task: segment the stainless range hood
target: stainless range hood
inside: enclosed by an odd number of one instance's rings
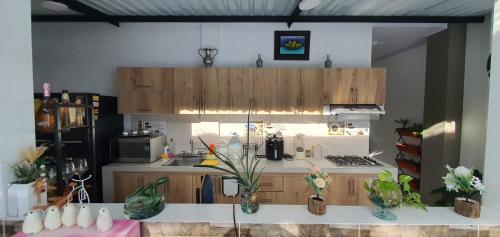
[[[373,104],[333,104],[324,106],[324,110],[323,114],[329,116],[333,116],[337,119],[362,120],[377,120],[381,118],[385,113],[384,107]]]

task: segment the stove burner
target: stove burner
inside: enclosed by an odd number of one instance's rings
[[[337,166],[382,166],[382,164],[381,164],[374,159],[366,156],[361,157],[359,156],[350,155],[344,156],[334,156],[328,155],[328,156],[324,158],[328,160]]]

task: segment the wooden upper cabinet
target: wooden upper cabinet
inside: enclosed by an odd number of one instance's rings
[[[271,112],[273,105],[277,103],[277,99],[276,90],[277,92],[278,69],[270,68],[255,68],[254,71],[253,92],[254,111],[258,114],[267,114]]]
[[[251,68],[230,68],[229,71],[229,75],[230,83],[229,81],[230,101],[230,114],[247,114],[250,108],[253,99],[254,85],[254,70]]]
[[[318,115],[322,114],[323,110],[323,92],[322,94],[324,83],[324,75],[325,77],[324,69],[300,69],[300,90],[301,96],[299,104],[299,113],[301,114]]]
[[[370,68],[368,69],[359,69],[356,75],[356,99],[358,104],[372,104],[383,105],[385,104],[386,82],[386,68]]]
[[[173,91],[172,85],[173,81],[172,74],[172,69],[156,68],[118,68],[117,73],[118,103],[118,111],[121,113],[173,113]]]
[[[324,104],[371,104],[384,105],[385,101],[386,74],[384,68],[353,68],[349,69],[325,69],[324,86]]]
[[[195,70],[195,74],[196,80],[199,80],[201,85],[200,114],[217,114],[218,108],[218,93],[219,95],[218,86],[218,74],[216,68],[199,68]]]
[[[196,114],[200,113],[201,107],[201,84],[200,80],[196,76],[196,70],[199,69],[191,68],[174,68],[173,71],[174,105],[174,112],[177,114]]]
[[[275,87],[276,91],[272,94],[276,97],[276,102],[272,104],[271,109],[271,113],[278,114],[296,114],[299,112],[300,102],[300,68],[279,68]]]

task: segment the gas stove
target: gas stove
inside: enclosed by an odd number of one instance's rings
[[[337,166],[347,166],[351,167],[362,166],[383,166],[379,162],[374,159],[367,156],[362,156],[364,157],[351,155],[341,156],[334,156],[328,155],[328,156],[324,158],[331,162]]]

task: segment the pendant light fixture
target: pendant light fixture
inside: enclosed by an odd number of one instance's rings
[[[303,11],[310,10],[318,6],[321,2],[321,0],[302,0],[299,4],[299,9]]]

